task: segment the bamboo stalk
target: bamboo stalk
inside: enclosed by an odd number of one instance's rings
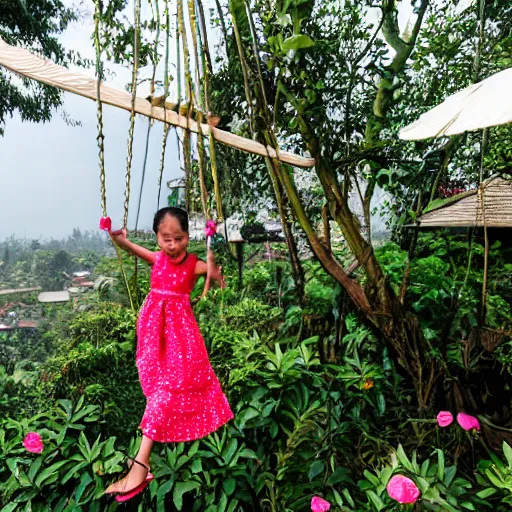
[[[206,24],[201,2],[197,2],[201,29],[203,30],[198,32],[202,50],[204,95],[205,103],[205,110],[209,116],[211,112],[211,92],[210,79],[212,70],[211,65],[211,61],[209,53],[209,48],[206,30]],[[214,191],[217,214],[217,220],[221,223],[224,219],[224,214],[218,174],[216,150],[215,145],[215,141],[210,124],[209,137],[210,161],[211,173],[214,187]]]
[[[202,80],[198,44],[198,30],[195,12],[194,0],[188,0],[188,10],[195,62],[195,68],[196,84],[199,100],[199,108],[197,111],[198,121],[200,124],[203,116],[205,97],[205,91],[204,80]],[[204,215],[207,220],[211,217],[208,201],[208,193],[206,183],[206,160],[203,136],[199,133],[196,140],[197,146],[199,170],[199,180],[202,206]]]

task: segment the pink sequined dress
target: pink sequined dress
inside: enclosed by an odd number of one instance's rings
[[[136,360],[142,389],[147,400],[146,408],[140,427],[146,436],[157,442],[179,442],[195,440],[209,435],[233,418],[233,414],[210,363],[203,339],[191,308],[190,295],[196,281],[195,270],[197,257],[190,253],[183,262],[176,264],[161,250],[156,254],[151,276],[151,289],[140,312],[137,324],[138,342]]]

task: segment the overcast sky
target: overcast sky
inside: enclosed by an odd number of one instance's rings
[[[71,118],[80,122],[82,126],[70,127],[57,112],[47,124],[22,123],[19,116],[6,120],[5,136],[0,138],[0,180],[2,193],[0,201],[0,240],[13,234],[28,238],[67,236],[75,226],[85,230],[96,230],[101,216],[95,102],[69,93],[64,94],[64,108]],[[124,188],[129,120],[129,112],[104,105],[104,122],[107,186],[107,208],[115,226],[120,226],[123,214]],[[163,130],[162,123],[155,123],[151,132],[150,142],[139,224],[140,228],[150,229],[153,215],[157,208],[158,176]],[[135,131],[132,172],[132,190],[128,228],[134,225],[141,179],[148,122],[147,118],[137,117]],[[85,57],[94,58],[91,36],[93,29],[92,18],[89,14],[84,21],[69,28],[62,38],[65,47],[77,50]],[[175,132],[171,130],[168,141],[164,177],[164,183],[181,175]],[[130,81],[130,70],[108,65],[116,74],[108,80],[108,84],[122,88]],[[411,12],[410,2],[403,2],[400,11],[400,26],[404,29]],[[164,184],[160,206],[166,205],[167,190]],[[84,0],[83,5],[92,13],[92,1]],[[81,70],[84,73],[94,77],[94,70]],[[141,70],[141,76],[148,76],[151,70]],[[137,94],[144,97],[149,91],[141,91]],[[65,0],[70,6],[74,0]],[[208,16],[208,0],[205,10]]]

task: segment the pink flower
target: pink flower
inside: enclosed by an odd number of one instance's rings
[[[111,230],[112,224],[110,217],[103,217],[100,219],[99,228],[102,230],[108,232]]]
[[[437,416],[437,422],[440,427],[446,427],[450,425],[453,421],[453,415],[448,411],[440,411],[438,415]]]
[[[206,238],[207,237],[211,237],[215,234],[217,230],[217,226],[214,220],[208,220],[206,224],[205,231]]]
[[[457,421],[464,430],[469,431],[473,429],[480,430],[480,425],[478,419],[472,416],[462,412],[457,415]]]
[[[30,432],[24,437],[23,444],[26,450],[32,453],[42,453],[43,449],[43,445],[41,436],[35,432]]]
[[[415,483],[410,478],[400,475],[394,475],[387,485],[387,491],[389,496],[393,499],[402,504],[411,504],[416,502],[420,494],[419,490]]]
[[[311,508],[312,512],[326,512],[330,509],[331,505],[330,503],[323,499],[315,495],[312,499],[311,504]]]

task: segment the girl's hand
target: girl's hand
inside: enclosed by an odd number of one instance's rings
[[[224,278],[222,274],[222,267],[216,265],[215,260],[214,254],[212,250],[209,250],[207,254],[207,273],[211,278],[219,283],[221,289],[225,289],[225,283]]]
[[[122,245],[123,242],[127,240],[127,231],[124,227],[123,229],[109,232],[109,234],[112,240],[119,245]]]

